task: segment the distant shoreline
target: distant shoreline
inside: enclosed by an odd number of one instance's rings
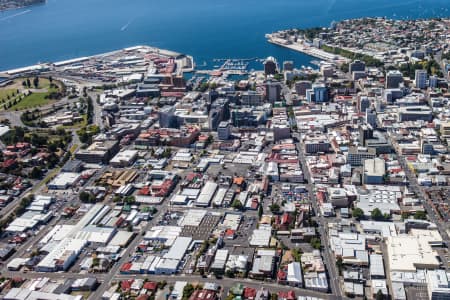
[[[10,0],[12,1],[8,1],[5,3],[0,4],[0,13],[12,10],[18,9],[25,8],[38,4],[45,4],[47,0]]]

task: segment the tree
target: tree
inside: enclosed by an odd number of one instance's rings
[[[39,87],[39,77],[35,76],[37,77],[34,77],[33,82],[34,87],[37,88]]]
[[[94,257],[92,261],[92,267],[95,267],[99,266],[100,260],[98,257]]]
[[[343,260],[342,257],[338,257],[336,260],[336,265],[338,269],[339,275],[342,275],[343,264]]]
[[[30,88],[31,87],[31,83],[29,78],[26,79],[26,84],[27,88]]]
[[[258,209],[258,215],[260,219],[261,219],[261,218],[263,214],[263,206],[260,202]]]
[[[381,290],[377,290],[379,291],[376,293],[376,300],[384,300],[385,298],[385,297]]]
[[[276,203],[271,205],[270,204],[270,209],[272,213],[276,213],[275,214],[280,212],[280,206]]]
[[[313,237],[310,241],[311,246],[315,249],[317,249],[317,250],[321,248],[321,242],[320,238],[316,237]]]
[[[32,171],[30,173],[30,178],[35,179],[40,179],[42,176],[42,172],[41,168],[37,167],[33,167]]]
[[[125,197],[124,202],[128,204],[132,204],[136,202],[134,201],[136,201],[134,196],[130,195],[132,196],[129,196]]]
[[[363,218],[364,216],[364,211],[360,208],[354,208],[352,212],[352,216],[356,219],[359,220]]]
[[[237,199],[235,199],[231,205],[231,207],[238,210],[242,210],[243,206],[241,202]]]
[[[131,223],[130,222],[127,226],[127,230],[128,232],[132,232],[133,231],[133,227]]]
[[[375,220],[380,221],[378,220],[383,220],[384,218],[384,217],[381,211],[379,210],[381,209],[376,208],[372,210],[371,215],[372,219]]]
[[[189,283],[184,287],[183,292],[182,300],[188,300],[190,298],[194,291],[195,290],[193,285]]]
[[[423,211],[417,211],[414,215],[414,219],[422,220],[426,220],[427,217],[425,212]]]
[[[79,193],[79,199],[84,203],[90,203],[95,202],[95,197],[91,193],[84,191],[83,191]]]

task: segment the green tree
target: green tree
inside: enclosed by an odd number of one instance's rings
[[[40,167],[33,167],[33,168],[30,173],[30,178],[35,179],[40,179],[42,176],[42,171]]]
[[[235,199],[231,205],[231,207],[238,210],[242,210],[243,206],[241,202],[237,199]]]
[[[280,212],[280,206],[276,203],[271,205],[270,204],[270,209],[272,213],[276,213],[275,214]]]
[[[422,220],[426,220],[427,217],[425,212],[423,211],[417,211],[414,215],[414,219]]]
[[[372,210],[371,215],[372,219],[375,220],[380,221],[378,220],[383,220],[384,218],[384,217],[381,211],[379,210],[381,209],[376,208]]]
[[[258,215],[260,219],[261,219],[261,218],[263,214],[263,207],[262,203],[260,203],[258,209]]]
[[[338,272],[340,276],[342,275],[343,265],[343,261],[342,257],[338,257],[336,260],[336,267],[338,268]]]
[[[193,285],[189,283],[184,287],[183,292],[182,300],[188,300],[190,298],[194,291],[195,290]]]
[[[377,290],[379,291],[376,293],[376,300],[382,300],[386,299],[384,295],[381,290]]]
[[[321,242],[320,238],[316,237],[313,237],[310,241],[311,246],[315,249],[319,250],[321,247]]]
[[[79,199],[84,203],[90,203],[95,202],[95,197],[91,193],[84,191],[83,191],[79,193]]]
[[[37,88],[39,87],[39,77],[35,76],[37,77],[34,77],[33,82],[34,87]]]
[[[364,211],[360,208],[356,207],[358,208],[354,208],[352,212],[352,216],[356,219],[359,220],[363,218],[364,216]]]

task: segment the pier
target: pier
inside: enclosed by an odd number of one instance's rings
[[[350,62],[350,60],[342,56],[329,53],[320,49],[303,44],[305,43],[300,44],[298,43],[294,44],[289,41],[282,39],[273,37],[273,36],[269,34],[265,36],[268,38],[268,42],[283,47],[299,52],[303,53],[310,56],[329,62],[340,64],[346,63]]]

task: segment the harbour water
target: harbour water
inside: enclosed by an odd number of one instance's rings
[[[96,54],[130,46],[144,44],[193,55],[198,64],[210,68],[221,63],[215,62],[214,58],[262,58],[273,55],[280,61],[293,60],[296,66],[309,65],[312,58],[303,54],[268,43],[264,34],[287,28],[300,28],[316,26],[329,26],[332,21],[367,16],[383,16],[391,18],[411,18],[444,17],[450,15],[450,1],[446,0],[286,0],[193,0],[189,1],[175,0],[171,1],[157,0],[48,0],[46,4],[33,6],[16,10],[0,12],[0,70],[4,70],[34,64],[38,62],[56,61]]]

